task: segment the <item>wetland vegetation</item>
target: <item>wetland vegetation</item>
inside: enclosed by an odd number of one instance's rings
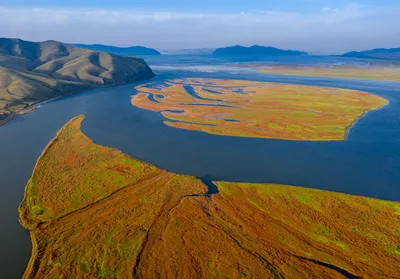
[[[268,278],[398,278],[400,274],[400,203],[284,185],[239,183],[213,181],[220,191],[215,195],[207,196],[207,187],[199,178],[171,173],[132,158],[115,149],[95,144],[80,129],[84,116],[78,116],[68,122],[48,145],[38,160],[31,178],[26,186],[24,199],[19,208],[21,225],[30,230],[33,247],[33,253],[23,278],[63,278],[72,275],[81,278],[243,278],[247,277]]]
[[[190,130],[197,130],[216,135],[293,140],[306,140],[321,141],[344,140],[347,132],[354,123],[368,111],[377,109],[388,103],[385,99],[365,92],[343,89],[249,81],[190,78],[170,80],[161,85],[148,84],[136,87],[138,94],[132,97],[132,104],[137,107],[161,113],[166,119],[165,124],[178,128]]]
[[[331,66],[327,67],[315,66],[286,65],[279,65],[271,67],[264,67],[259,70],[261,73],[282,75],[303,76],[337,78],[364,80],[396,81],[400,81],[400,68],[398,64],[390,65],[391,64],[384,66],[357,67],[353,66]]]

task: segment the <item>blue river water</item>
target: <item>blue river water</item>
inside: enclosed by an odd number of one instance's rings
[[[17,208],[23,197],[24,187],[32,172],[35,163],[42,150],[60,128],[75,115],[84,114],[86,118],[81,129],[97,143],[117,148],[136,158],[173,172],[197,176],[208,181],[217,180],[287,184],[328,190],[389,200],[400,201],[400,82],[380,82],[337,79],[277,76],[261,74],[249,68],[232,67],[233,62],[200,56],[185,56],[154,57],[147,59],[157,75],[152,81],[161,83],[169,79],[191,77],[245,79],[355,89],[369,92],[386,98],[390,103],[381,109],[370,112],[359,120],[351,129],[346,141],[326,142],[289,141],[216,136],[196,131],[188,131],[166,126],[160,114],[133,107],[130,101],[131,96],[136,93],[134,87],[137,83],[93,90],[51,101],[29,114],[20,117],[0,128],[0,204],[2,228],[0,232],[0,269],[2,278],[19,278],[23,272],[31,252],[29,234],[19,225]],[[342,63],[337,58],[323,59],[314,58],[303,63]]]

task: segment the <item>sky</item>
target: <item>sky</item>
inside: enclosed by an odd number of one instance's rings
[[[95,1],[75,0],[0,0],[0,37],[11,37],[34,41],[39,41],[52,39],[70,43],[99,43],[120,46],[143,45],[161,50],[199,48],[213,48],[231,45],[268,45],[286,49],[297,49],[312,52],[336,52],[368,49],[380,47],[400,47],[400,0],[361,0],[357,1],[345,0],[201,0],[197,1],[183,0],[99,0]]]

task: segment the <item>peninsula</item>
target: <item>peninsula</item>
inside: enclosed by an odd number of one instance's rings
[[[24,199],[19,208],[22,225],[30,231],[33,248],[31,259],[22,278],[59,278],[63,277],[90,278],[157,278],[161,276],[167,278],[391,278],[400,278],[400,203],[284,185],[213,182],[219,189],[219,193],[207,196],[207,187],[197,178],[168,172],[130,157],[115,149],[95,144],[79,129],[84,117],[78,116],[66,124],[49,144],[38,160],[31,178],[26,186]]]

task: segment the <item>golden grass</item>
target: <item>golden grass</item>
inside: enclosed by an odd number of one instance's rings
[[[55,138],[46,148],[36,166],[33,174],[27,185],[26,190],[28,194],[24,201],[23,206],[26,210],[22,214],[23,220],[34,221],[33,227],[40,223],[47,222],[101,200],[131,183],[135,183],[141,179],[155,175],[158,171],[155,167],[138,162],[117,150],[96,145],[87,137],[81,133],[77,133],[84,116],[79,116],[67,124],[64,129],[60,130]],[[47,193],[41,195],[38,193]]]
[[[368,111],[380,108],[388,102],[384,99],[368,93],[352,90],[260,82],[232,80],[196,79],[170,80],[160,88],[152,88],[146,85],[136,87],[139,93],[132,97],[132,104],[141,108],[161,112],[166,119],[165,124],[178,128],[190,130],[197,130],[212,134],[231,136],[293,140],[308,140],[321,141],[344,140],[348,129],[362,116]],[[184,89],[188,85],[195,91],[197,96],[190,94]],[[150,94],[154,100],[149,98]]]
[[[79,130],[83,117],[79,116],[66,124],[48,146],[39,159],[31,179],[26,188],[25,198],[20,207],[21,223],[30,230],[33,244],[33,253],[23,278],[302,278],[400,278],[400,204],[396,203],[323,191],[280,185],[215,182],[221,192],[209,198],[205,196],[206,186],[196,178],[167,172],[129,157],[114,149],[96,145]],[[111,169],[112,173],[104,176],[102,171]],[[89,201],[85,197],[85,193],[92,193]],[[89,183],[87,178],[94,178],[96,183]],[[39,203],[42,211],[33,210]],[[64,172],[74,183],[66,181]],[[36,180],[35,187],[30,183]]]
[[[95,144],[79,130],[84,116],[79,116],[67,123],[49,144],[38,161],[31,179],[26,186],[25,197],[19,208],[22,225],[31,230],[33,245],[32,257],[24,278],[55,278],[66,272],[79,278],[86,277],[108,277],[117,276],[123,278],[132,273],[132,269],[136,262],[138,254],[149,231],[159,219],[163,222],[168,211],[185,196],[194,193],[203,194],[207,188],[196,178],[169,173],[131,158],[117,150]]]
[[[260,72],[268,74],[286,75],[318,77],[339,78],[366,80],[398,81],[400,81],[400,67],[353,67],[345,66],[327,67],[309,66],[305,67],[292,65],[290,66],[277,66],[266,68],[260,69]]]
[[[268,234],[270,239],[275,239],[280,248],[284,248],[294,254],[310,258],[328,259],[331,264],[344,267],[348,266],[350,262],[365,262],[366,257],[371,265],[378,270],[390,270],[390,266],[400,267],[399,257],[393,257],[390,252],[399,248],[400,240],[399,230],[400,226],[400,203],[386,201],[319,190],[280,185],[217,182],[222,196],[231,204],[236,205],[236,214],[245,220],[250,211],[255,213],[254,218],[268,216],[270,221],[262,220],[256,225],[247,224],[248,229],[252,227],[254,233],[264,237]],[[368,268],[359,268],[360,274],[369,274]],[[390,275],[394,277],[399,276],[400,269]],[[307,243],[314,243],[308,246]],[[240,202],[241,206],[237,206]]]

